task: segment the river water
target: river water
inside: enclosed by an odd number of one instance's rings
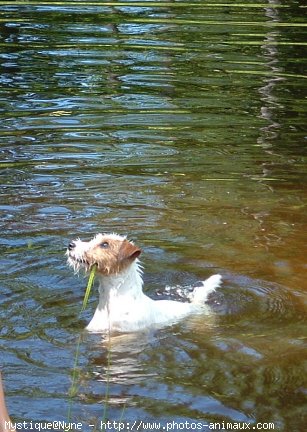
[[[0,1],[0,110],[1,192],[0,363],[4,376],[9,409],[14,421],[81,421],[84,431],[98,429],[102,420],[123,421],[127,431],[136,421],[142,431],[145,423],[163,431],[168,421],[175,430],[208,429],[211,423],[225,424],[249,423],[251,429],[261,422],[266,430],[270,421],[278,431],[300,432],[306,430],[306,207],[306,20],[306,7],[299,1],[192,2],[174,1],[110,1],[40,2],[36,1]],[[157,331],[111,338],[83,332],[98,299],[95,289],[86,312],[79,314],[87,280],[74,276],[66,266],[64,251],[69,240],[76,237],[88,239],[96,232],[115,232],[129,235],[142,249],[146,292],[154,298],[177,297],[195,283],[215,273],[223,274],[224,284],[210,299],[213,315],[185,321]]]

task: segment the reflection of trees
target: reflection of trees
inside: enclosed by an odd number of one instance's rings
[[[19,30],[19,25],[8,25],[8,23],[0,23],[0,41],[2,42],[0,68],[1,74],[0,78],[0,82],[4,87],[10,86],[12,81],[14,80],[14,76],[20,69],[16,61],[17,54],[20,49],[17,44],[18,40]]]
[[[105,346],[88,347],[87,354],[92,352],[88,371],[94,374],[87,397],[92,397],[93,393],[104,395],[104,385],[110,384],[110,394],[109,403],[112,408],[125,404],[140,405],[146,408],[146,415],[161,416],[161,422],[169,417],[176,416],[220,422],[273,422],[278,430],[299,430],[304,421],[301,408],[304,404],[304,385],[306,380],[302,363],[303,347],[290,348],[288,339],[291,335],[284,334],[285,340],[281,342],[279,331],[273,332],[271,328],[263,329],[266,334],[241,335],[233,328],[214,329],[199,320],[199,326],[190,332],[182,332],[183,325],[173,327],[175,334],[169,329],[155,333],[118,336]],[[107,364],[109,348],[111,361]]]
[[[258,139],[258,143],[262,145],[263,148],[271,147],[271,140],[278,138],[278,130],[280,129],[280,125],[278,121],[274,119],[276,110],[277,108],[281,107],[276,96],[274,96],[274,89],[278,82],[282,81],[284,79],[275,75],[279,72],[281,72],[281,68],[279,65],[277,41],[278,37],[280,34],[278,30],[269,30],[266,35],[262,45],[263,55],[266,64],[271,73],[268,77],[264,79],[265,84],[259,90],[261,97],[262,104],[261,109],[261,117],[269,123],[260,129],[260,136]],[[269,6],[265,8],[265,14],[273,23],[279,21],[279,15],[278,8],[270,8]],[[279,4],[278,0],[269,0],[269,4]]]
[[[264,84],[259,90],[261,97],[262,106],[260,115],[268,124],[260,129],[260,136],[257,142],[265,149],[271,148],[273,144],[289,126],[292,131],[297,128],[288,124],[295,118],[294,125],[301,114],[293,107],[295,98],[298,104],[304,94],[301,85],[302,76],[304,73],[304,61],[300,61],[305,57],[304,45],[303,47],[304,35],[299,27],[292,27],[290,23],[302,22],[302,8],[295,2],[291,2],[291,8],[281,8],[275,7],[281,3],[277,0],[268,0],[268,4],[265,8],[265,14],[269,21],[269,27],[262,45],[263,58],[269,71],[268,75],[264,80]],[[289,23],[289,26],[274,27],[274,24],[282,23]],[[279,75],[293,75],[291,81]],[[278,150],[282,149],[284,145],[282,141],[278,143]],[[299,77],[297,82],[294,81],[296,73]],[[279,45],[279,42],[287,41],[287,43]],[[291,90],[291,98],[288,97]],[[296,98],[292,96],[295,94]]]

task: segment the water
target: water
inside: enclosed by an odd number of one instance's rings
[[[4,373],[9,410],[17,421],[81,420],[86,431],[103,419],[131,422],[162,422],[154,428],[161,431],[167,422],[189,423],[232,422],[273,422],[277,431],[305,431],[306,385],[305,317],[306,313],[306,139],[305,116],[306,75],[304,7],[299,1],[282,4],[276,1],[235,3],[171,2],[1,2],[0,49],[1,216],[0,365]],[[224,277],[224,285],[209,300],[215,315],[209,318],[193,318],[172,327],[142,335],[118,336],[110,341],[82,332],[93,312],[97,298],[96,292],[84,314],[79,314],[87,280],[75,277],[66,267],[64,253],[68,241],[78,236],[87,240],[98,231],[125,233],[143,248],[146,292],[156,299],[168,293],[167,286],[176,298],[184,288],[219,271]],[[69,397],[74,380],[77,392]]]

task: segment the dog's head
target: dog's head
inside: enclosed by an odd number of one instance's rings
[[[141,249],[134,245],[133,242],[129,241],[124,237],[114,234],[98,234],[93,239],[88,242],[84,242],[79,239],[70,242],[66,252],[68,264],[72,266],[77,273],[82,268],[87,271],[95,264],[97,264],[97,272],[106,276],[118,274],[131,265],[140,254],[141,253]]]

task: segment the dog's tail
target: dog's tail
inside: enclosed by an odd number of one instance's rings
[[[217,274],[210,277],[209,278],[202,282],[202,286],[198,287],[195,288],[190,297],[191,302],[194,304],[203,304],[207,299],[209,294],[219,287],[222,282],[222,276],[218,274]]]

